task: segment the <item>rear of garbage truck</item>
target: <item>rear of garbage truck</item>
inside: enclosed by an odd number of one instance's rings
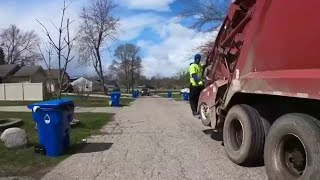
[[[320,61],[320,1],[314,0],[305,1],[267,0],[237,0],[231,4],[226,18],[222,25],[209,57],[207,64],[214,63],[210,71],[211,81],[207,82],[208,86],[202,91],[199,101],[198,109],[203,125],[218,129],[223,129],[223,137],[226,153],[233,163],[245,166],[264,162],[269,179],[273,180],[312,179],[320,179]]]

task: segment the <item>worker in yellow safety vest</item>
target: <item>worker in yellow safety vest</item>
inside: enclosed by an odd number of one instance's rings
[[[203,75],[203,68],[201,64],[200,63],[201,59],[201,55],[200,54],[196,54],[194,58],[194,63],[191,63],[189,68],[190,78],[190,90],[189,99],[192,112],[194,116],[198,115],[197,109],[198,103],[199,98],[200,94],[204,87],[204,82],[202,77]]]

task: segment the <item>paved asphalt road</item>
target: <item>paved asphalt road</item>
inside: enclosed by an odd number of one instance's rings
[[[106,126],[102,130],[104,135],[92,137],[88,142],[88,146],[84,149],[82,153],[76,154],[61,163],[52,171],[46,175],[43,179],[69,179],[97,179],[101,180],[110,179],[135,179],[139,180],[148,179],[190,179],[201,180],[205,179],[220,180],[262,180],[267,179],[264,167],[243,167],[233,164],[227,157],[221,142],[221,134],[217,133],[212,134],[213,131],[203,126],[198,119],[192,117],[187,103],[165,99],[155,98],[141,98],[134,102],[132,106],[123,108],[120,112],[116,114],[114,121]]]

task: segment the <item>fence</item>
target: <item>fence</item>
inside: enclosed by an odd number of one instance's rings
[[[44,97],[44,92],[43,83],[10,83],[6,84],[0,84],[0,100],[5,101],[43,101]]]

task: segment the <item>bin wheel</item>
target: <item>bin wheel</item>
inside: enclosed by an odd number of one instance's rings
[[[223,137],[226,153],[230,159],[233,163],[244,165],[254,163],[258,163],[262,162],[264,146],[266,134],[263,121],[259,114],[257,110],[250,106],[246,105],[236,105],[230,109],[225,120],[223,131]]]
[[[302,114],[288,114],[279,118],[272,126],[266,140],[264,155],[265,167],[270,180],[286,179],[295,180],[305,179],[316,180],[320,179],[320,129],[320,122],[316,119],[308,115]]]
[[[39,145],[35,145],[34,147],[34,151],[37,155],[38,154],[46,155],[46,152],[43,146]]]

